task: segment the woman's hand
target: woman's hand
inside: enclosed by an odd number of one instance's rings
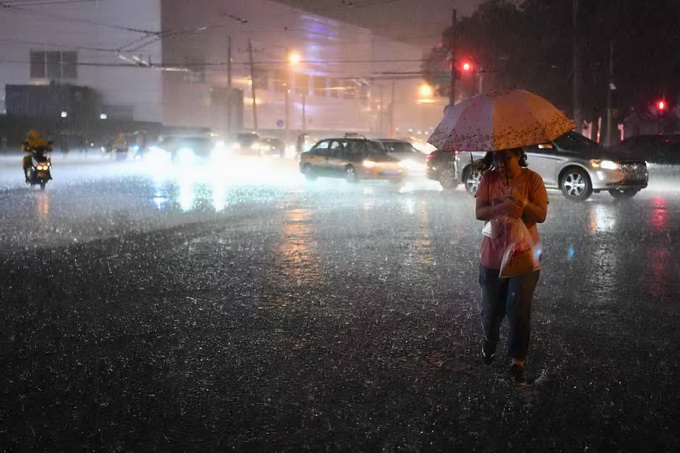
[[[511,197],[508,197],[501,203],[495,206],[494,207],[499,215],[500,218],[504,216],[515,219],[519,219],[522,215],[523,207],[524,207],[523,203]]]

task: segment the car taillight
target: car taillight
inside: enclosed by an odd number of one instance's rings
[[[433,152],[431,153],[426,156],[426,160],[428,160],[428,161],[436,157],[436,152]]]

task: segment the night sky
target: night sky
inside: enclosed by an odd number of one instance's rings
[[[286,4],[340,20],[372,29],[375,33],[405,42],[427,48],[438,41],[444,28],[450,24],[452,11],[455,7],[459,18],[471,14],[476,6],[484,0],[280,0],[280,3]]]

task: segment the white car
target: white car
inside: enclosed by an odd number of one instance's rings
[[[416,174],[424,175],[427,155],[416,148],[408,141],[395,139],[374,139],[373,141],[380,143],[383,149],[384,153],[393,158],[398,159],[401,163],[402,167],[406,168],[411,175]]]

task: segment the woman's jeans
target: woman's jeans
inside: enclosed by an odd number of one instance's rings
[[[508,345],[510,358],[520,361],[526,360],[530,336],[530,326],[531,308],[534,291],[540,274],[540,270],[508,278],[499,278],[499,270],[487,268],[480,265],[479,281],[482,291],[481,321],[487,350],[495,351],[499,338],[499,332],[503,319],[507,314],[510,329]]]

